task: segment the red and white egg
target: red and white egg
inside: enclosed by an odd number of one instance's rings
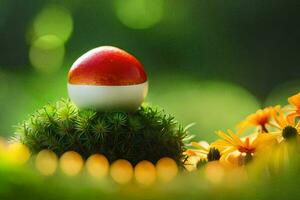
[[[103,46],[90,50],[75,61],[70,70],[68,76],[68,93],[71,100],[80,108],[86,108],[98,110],[115,110],[134,111],[143,103],[148,91],[148,85],[147,76],[142,64],[133,56],[125,51],[115,47],[109,46]]]

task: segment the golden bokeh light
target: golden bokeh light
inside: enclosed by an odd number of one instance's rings
[[[17,142],[14,143],[10,144],[9,144],[6,152],[6,156],[7,160],[13,164],[20,165],[22,165],[26,163],[30,157],[30,152],[28,148],[28,147],[21,143]]]
[[[64,153],[60,158],[59,164],[61,169],[63,173],[69,176],[75,176],[82,170],[83,164],[83,160],[81,156],[77,152],[71,151],[67,151],[69,152]]]
[[[163,182],[169,182],[171,181],[177,176],[178,172],[178,167],[176,163],[173,159],[166,157],[162,158],[156,163],[157,179]]]
[[[164,12],[164,0],[116,0],[115,2],[116,12],[117,16],[121,22],[125,25],[130,28],[137,29],[144,29],[149,28],[155,25],[162,20],[162,19]]]
[[[37,169],[42,175],[49,176],[54,174],[57,168],[58,164],[58,159],[56,155],[53,151],[49,150],[41,150],[37,155],[35,161],[35,165]]]
[[[109,163],[107,159],[104,155],[98,154],[93,154],[95,155],[91,155],[87,160],[85,166],[88,173],[91,176],[98,179],[104,178],[108,174],[109,170]]]
[[[110,174],[113,180],[118,183],[121,184],[125,184],[130,182],[133,176],[133,168],[130,162],[126,160],[122,159],[121,159],[112,163],[110,170]]]
[[[46,35],[53,35],[57,37],[62,41],[65,42],[68,40],[72,33],[73,29],[73,20],[71,14],[66,8],[59,6],[53,5],[49,5],[51,6],[47,6],[38,14],[33,23],[33,30],[34,38],[38,38],[43,36]]]
[[[39,72],[47,74],[55,72],[62,66],[64,58],[65,52],[65,48],[63,42],[57,36],[53,35],[46,35],[39,38],[35,41],[34,42],[30,48],[29,55],[29,59],[33,67]]]
[[[227,169],[226,174],[226,183],[227,187],[236,188],[234,187],[239,187],[243,184],[248,180],[247,171],[244,167],[239,167],[232,169],[229,172]]]
[[[134,169],[134,175],[135,179],[138,183],[142,185],[149,186],[153,184],[155,182],[156,178],[156,169],[154,165],[150,162],[145,160],[146,161],[142,161],[137,164]]]
[[[208,162],[205,167],[205,171],[204,171],[206,179],[212,183],[214,184],[218,184],[222,182],[224,178],[225,172],[224,166],[222,165],[217,161],[211,161],[213,162]]]

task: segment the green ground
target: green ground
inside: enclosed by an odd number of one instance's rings
[[[117,185],[110,180],[99,182],[94,181],[84,175],[74,178],[68,178],[60,174],[53,177],[47,178],[40,176],[36,172],[29,168],[14,168],[10,166],[5,167],[1,164],[0,173],[0,199],[26,199],[30,200],[41,199],[130,199],[183,199],[237,199],[257,199],[261,200],[290,199],[300,199],[299,183],[300,185],[299,162],[295,162],[287,171],[282,172],[278,175],[269,175],[259,176],[252,178],[247,182],[236,185],[231,187],[226,184],[213,185],[208,182],[201,175],[201,171],[189,174],[182,174],[169,184],[156,184],[150,188],[143,188],[133,184],[122,186]]]

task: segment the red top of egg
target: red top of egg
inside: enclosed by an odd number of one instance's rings
[[[75,61],[70,70],[68,76],[68,81],[70,84],[81,85],[92,85],[113,86],[130,85],[134,85],[143,83],[147,81],[147,76],[142,65],[135,57],[121,49],[115,47],[107,46],[103,46],[90,50]]]

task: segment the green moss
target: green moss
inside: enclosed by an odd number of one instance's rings
[[[85,158],[94,153],[100,153],[105,155],[111,162],[117,159],[128,159],[133,165],[142,160],[148,160],[154,163],[164,156],[172,157],[177,163],[181,165],[183,161],[182,152],[185,150],[183,141],[187,134],[186,130],[176,122],[172,116],[164,113],[164,112],[150,106],[142,106],[135,113],[115,112],[98,112],[90,110],[81,110],[67,100],[61,100],[54,104],[50,104],[45,106],[32,115],[25,121],[19,125],[16,131],[16,138],[26,145],[35,153],[43,149],[51,149],[59,155],[67,151],[72,150],[78,152]]]

